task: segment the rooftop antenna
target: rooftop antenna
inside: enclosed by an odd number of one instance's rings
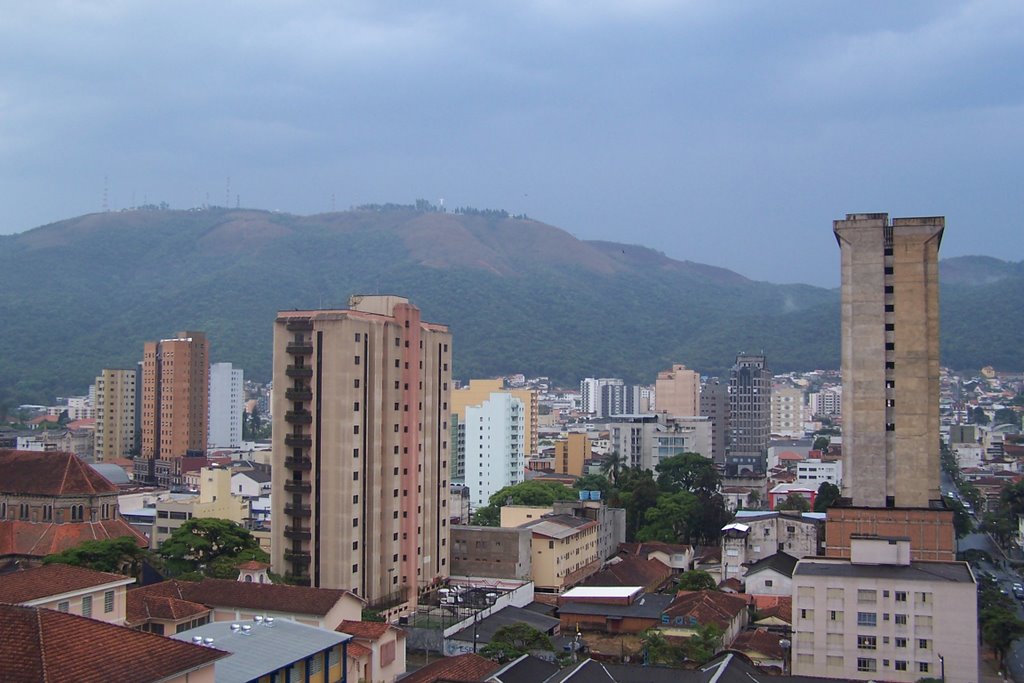
[[[240,207],[240,195],[238,194],[236,194],[236,209],[239,209]]]
[[[104,181],[102,199],[102,211],[106,213],[109,209],[108,202],[108,178],[105,174]]]
[[[333,214],[336,210],[335,195],[333,192],[331,195],[331,211]]]
[[[230,205],[231,183],[231,179],[228,175],[226,182],[226,195],[225,208],[228,208]]]

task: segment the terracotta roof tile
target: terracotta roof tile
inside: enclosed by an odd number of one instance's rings
[[[241,564],[236,567],[240,570],[257,571],[271,568],[269,564],[253,560]]]
[[[124,575],[95,571],[90,569],[61,564],[51,564],[0,575],[0,603],[21,603],[73,591],[85,589],[130,579]]]
[[[492,673],[501,668],[499,664],[474,653],[468,653],[457,656],[446,658],[435,661],[403,678],[401,683],[434,683],[438,681],[464,683],[476,683],[483,680]]]
[[[639,585],[652,590],[659,586],[671,577],[673,573],[672,569],[656,559],[631,555],[622,558],[620,561],[606,565],[605,568],[588,578],[582,585],[589,586],[634,586]]]
[[[770,632],[760,628],[755,630],[745,631],[739,634],[731,644],[730,649],[738,650],[747,654],[755,652],[773,659],[783,659],[785,651],[780,644],[783,635]]]
[[[715,591],[705,591],[681,591],[663,613],[670,617],[685,616],[694,617],[701,626],[712,622],[726,631],[731,621],[747,607],[747,597]]]
[[[263,584],[208,578],[197,582],[170,580],[128,591],[129,622],[134,624],[134,619],[143,616],[141,599],[145,596],[155,596],[170,597],[211,607],[230,607],[323,616],[327,614],[345,594],[360,599],[347,591],[272,584]]]
[[[348,642],[347,646],[347,652],[349,657],[357,659],[362,659],[372,654],[372,650],[368,647],[364,646],[353,640]]]
[[[383,622],[355,621],[343,620],[335,630],[353,636],[353,637],[371,640],[377,640],[394,627],[387,623]]]
[[[58,523],[48,522],[32,522],[20,520],[0,520],[0,556],[13,555],[32,557],[42,557],[74,547],[87,540],[98,540],[113,539],[125,536],[133,537],[141,547],[148,547],[148,541],[133,527],[122,519],[118,518],[103,521]]]
[[[229,654],[220,650],[195,645],[75,615],[44,609],[0,604],[0,678],[7,683],[46,683],[64,681],[87,683],[130,680],[140,682],[159,681],[213,662]]]
[[[2,449],[0,453],[0,492],[28,495],[75,495],[105,493],[118,493],[118,488],[72,453],[23,451]]]

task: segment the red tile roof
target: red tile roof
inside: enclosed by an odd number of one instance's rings
[[[674,571],[657,559],[634,556],[621,557],[620,561],[606,565],[604,569],[594,574],[582,583],[586,586],[617,586],[622,587],[639,585],[649,590],[654,590],[669,579]]]
[[[186,672],[228,656],[226,652],[131,629],[75,615],[45,609],[0,604],[0,679],[8,683],[54,683],[62,681],[75,681],[79,683],[104,683],[115,681],[155,682]]]
[[[117,487],[72,453],[23,451],[0,449],[0,492],[27,495],[62,496],[108,493],[118,493]]]
[[[783,659],[785,651],[780,644],[783,635],[770,632],[760,628],[755,630],[745,631],[739,634],[731,644],[730,649],[737,650],[749,655],[751,653],[758,653],[771,659]]]
[[[240,570],[254,571],[258,571],[271,568],[269,564],[253,560],[241,564],[236,567]]]
[[[103,540],[129,536],[135,539],[140,547],[148,547],[148,540],[124,520],[119,518],[93,522],[41,523],[18,520],[0,520],[0,557],[11,555],[33,557],[42,557],[74,547],[87,540]]]
[[[792,596],[753,596],[756,613],[761,619],[776,618],[787,623],[792,623]]]
[[[743,596],[715,591],[681,591],[665,610],[665,614],[670,617],[685,616],[694,617],[700,626],[713,623],[726,631],[730,624],[747,606],[747,598]]]
[[[434,683],[438,681],[464,683],[477,683],[502,667],[497,663],[473,653],[467,653],[458,656],[441,659],[431,663],[401,679],[403,683]]]
[[[350,658],[361,659],[372,654],[372,650],[369,648],[353,640],[348,642],[346,648],[347,653]]]
[[[133,619],[142,616],[142,599],[147,596],[170,597],[211,607],[229,607],[321,616],[325,615],[346,595],[358,598],[347,591],[340,590],[270,584],[264,584],[207,578],[197,582],[171,580],[131,590],[128,594],[129,621],[134,623]]]
[[[0,603],[9,603],[16,604],[89,588],[98,588],[105,585],[131,579],[123,575],[96,571],[90,569],[61,564],[52,564],[0,575]]]
[[[361,639],[376,640],[380,638],[390,630],[396,628],[385,622],[375,622],[343,620],[335,630]]]

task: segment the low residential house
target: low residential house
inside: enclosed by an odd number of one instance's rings
[[[174,640],[101,621],[45,608],[0,604],[0,680],[13,682],[48,681],[74,681],[78,683],[108,683],[112,681],[131,681],[141,683],[215,683],[215,662],[229,656],[224,650]]]
[[[755,562],[748,566],[744,578],[745,593],[752,595],[765,595],[790,596],[792,592],[792,574],[799,559],[781,551]]]
[[[634,586],[638,584],[647,592],[656,592],[672,583],[675,572],[661,561],[654,558],[646,558],[634,556],[619,556],[613,558],[606,563],[603,569],[588,577],[581,585],[588,586]]]
[[[747,596],[731,594],[718,591],[703,590],[701,591],[681,591],[662,612],[660,630],[667,636],[688,638],[697,633],[698,629],[711,625],[717,626],[723,633],[723,645],[728,646],[739,633],[747,626],[749,613]]]
[[[791,630],[793,621],[792,614],[792,596],[763,596],[753,595],[754,605],[753,626],[764,628],[773,631],[788,634]]]
[[[444,642],[444,655],[451,656],[466,653],[490,643],[497,631],[504,627],[519,624],[526,624],[549,636],[554,637],[560,633],[560,619],[531,610],[512,606],[507,606],[468,626],[446,638]]]
[[[645,557],[649,559],[656,559],[676,572],[689,571],[694,559],[694,547],[684,544],[672,544],[660,542],[641,542],[639,543],[620,543],[617,555],[622,557],[631,556]]]
[[[352,636],[353,640],[349,644],[349,659],[354,661],[356,668],[348,674],[355,680],[367,683],[393,683],[397,677],[406,671],[406,634],[402,629],[384,622],[369,622],[345,620],[334,630]],[[354,658],[352,651],[355,645],[361,646],[362,650]]]
[[[802,513],[794,511],[750,512],[742,511],[737,513],[733,522],[723,527],[721,543],[722,580],[732,577],[742,578],[745,573],[746,566],[781,551],[798,558],[821,555],[824,538],[825,513]]]
[[[491,675],[503,667],[498,663],[474,653],[467,653],[434,661],[402,678],[400,683],[484,683]]]
[[[126,587],[136,581],[130,577],[62,564],[51,564],[0,575],[0,603],[17,604],[32,607],[39,607],[83,616],[123,626],[126,620]]]
[[[86,540],[101,540],[129,536],[144,548],[147,543],[146,538],[120,517],[118,502],[119,489],[95,470],[71,453],[0,450],[0,566],[38,564],[45,556],[71,548]]]
[[[660,623],[662,614],[674,598],[670,595],[645,593],[640,586],[627,587],[577,587],[559,596],[558,608],[561,631],[566,632],[584,630],[612,633],[639,633]]]
[[[247,622],[214,622],[171,636],[176,640],[195,643],[231,653],[229,657],[218,660],[215,664],[216,683],[247,683],[251,681],[305,681],[309,683],[325,683],[354,680],[346,676],[347,663],[346,648],[352,636],[287,620],[261,619]]]
[[[743,631],[734,639],[729,649],[740,652],[747,656],[754,665],[763,668],[774,667],[780,671],[784,669],[787,651],[780,642],[786,637],[782,634],[761,628]]]
[[[532,535],[532,577],[537,591],[559,593],[575,585],[599,569],[601,564],[598,546],[598,523],[590,519],[561,514],[548,516],[524,524],[519,528],[528,529]]]
[[[795,494],[805,498],[808,502],[809,506],[813,506],[817,493],[817,485],[812,486],[798,480],[792,483],[779,483],[768,491],[768,504],[770,510],[774,510],[790,496]]]
[[[271,494],[271,474],[269,470],[259,469],[247,469],[238,471],[231,475],[231,492],[235,495],[247,498],[256,498]]]
[[[213,621],[248,621],[255,616],[274,617],[279,620],[289,620],[324,629],[333,630],[344,621],[360,621],[365,601],[348,591],[273,584],[263,584],[207,578],[197,582],[170,580],[128,591],[128,608],[130,615],[136,603],[148,596],[170,597],[211,608]]]

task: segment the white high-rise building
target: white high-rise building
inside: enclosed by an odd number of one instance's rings
[[[239,448],[242,444],[242,419],[244,410],[243,369],[233,367],[230,362],[210,364],[209,377],[209,393],[208,448]]]
[[[841,415],[842,393],[842,385],[824,387],[818,392],[811,393],[809,396],[810,411],[812,415],[836,416]]]
[[[525,457],[525,423],[527,416],[523,402],[509,393],[493,392],[480,406],[466,406],[465,435],[465,483],[470,488],[472,508],[476,510],[488,504],[490,496],[506,486],[517,484],[524,480]]]

